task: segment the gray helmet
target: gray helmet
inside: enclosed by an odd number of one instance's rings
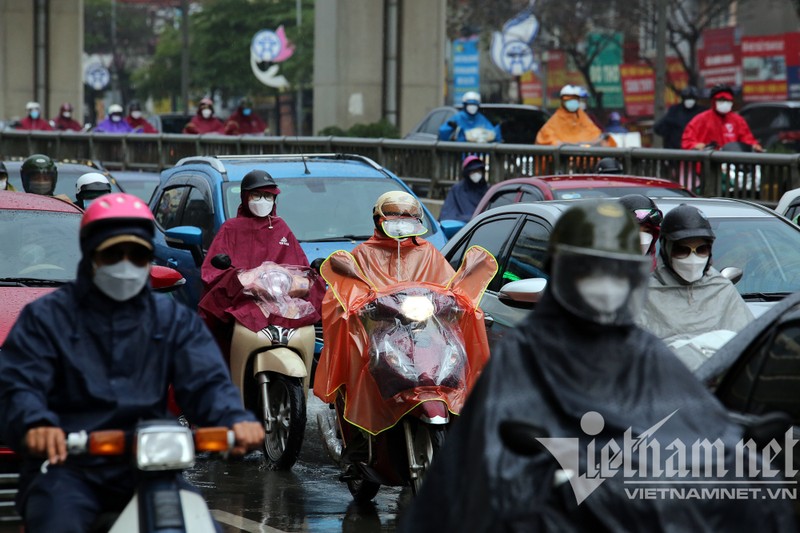
[[[596,166],[595,173],[600,174],[623,174],[623,167],[621,163],[615,158],[611,157],[607,157],[601,159]]]
[[[619,202],[611,200],[581,202],[566,210],[557,221],[550,238],[549,247],[550,255],[547,266],[551,275],[549,286],[556,301],[571,314],[584,320],[605,325],[627,326],[634,323],[634,318],[643,304],[647,277],[649,270],[648,259],[642,255],[639,240],[639,227],[632,216]]]

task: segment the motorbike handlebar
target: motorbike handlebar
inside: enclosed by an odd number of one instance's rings
[[[232,267],[231,257],[226,254],[221,253],[214,256],[211,260],[211,265],[218,269],[222,270],[226,270]]]

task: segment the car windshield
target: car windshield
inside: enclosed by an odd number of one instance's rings
[[[81,255],[78,236],[81,217],[79,213],[64,213],[45,211],[15,210],[0,210],[0,279],[19,278],[62,282],[75,279]]]
[[[89,167],[77,169],[66,169],[59,167],[54,195],[63,195],[68,197],[74,202],[76,199],[76,184],[79,177],[86,173],[93,172],[98,172],[98,170]],[[19,191],[24,191],[19,172],[9,172],[9,182]],[[122,189],[116,184],[116,180],[110,177],[111,188],[111,192],[122,192]]]
[[[710,219],[716,235],[712,250],[714,267],[719,270],[728,267],[737,267],[743,269],[743,277],[735,286],[742,296],[761,294],[794,292],[800,290],[800,231],[777,218],[765,218],[724,218]]]
[[[299,241],[340,240],[364,240],[373,235],[374,227],[371,215],[373,206],[377,198],[386,191],[403,190],[395,181],[385,178],[328,178],[276,179],[281,192],[277,202],[277,214],[283,218]],[[224,197],[226,218],[231,218],[235,216],[240,203],[240,185],[237,181],[224,184]],[[427,238],[435,229],[426,215],[423,223],[428,230]]]
[[[637,187],[600,187],[596,188],[568,189],[557,189],[553,191],[555,199],[566,200],[607,197],[616,198],[631,194],[641,194],[650,197],[688,197],[692,195],[683,189],[677,188]]]

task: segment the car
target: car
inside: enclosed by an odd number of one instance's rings
[[[123,192],[114,178],[102,166],[92,161],[76,162],[78,161],[55,161],[58,174],[54,195],[63,195],[70,198],[71,201],[76,201],[76,183],[79,177],[87,173],[94,172],[98,172],[107,176],[111,185],[111,192]],[[21,179],[20,171],[23,161],[5,161],[4,163],[8,172],[9,182],[14,186],[17,191],[24,191]]]
[[[148,204],[154,192],[160,183],[160,173],[130,170],[114,170],[111,173],[117,184],[124,192],[132,194],[141,199]]]
[[[492,124],[500,124],[504,143],[517,144],[534,144],[538,132],[550,117],[548,112],[535,106],[516,104],[506,104],[486,103],[480,105],[480,112],[487,117]],[[443,106],[432,110],[403,138],[407,140],[421,140],[432,141],[438,139],[439,127],[447,122],[461,108],[453,106]]]
[[[558,218],[576,200],[557,200],[507,205],[489,210],[475,217],[442,248],[442,252],[451,265],[458,266],[466,250],[473,245],[481,245],[497,258],[499,269],[483,296],[480,306],[491,318],[494,324],[489,330],[490,343],[494,343],[525,317],[544,288],[548,276],[544,268],[550,234]],[[759,316],[778,301],[793,292],[800,290],[800,228],[768,208],[756,203],[735,199],[684,197],[662,197],[653,199],[664,213],[683,202],[696,206],[708,216],[716,235],[713,251],[714,268],[736,267],[743,270],[743,276],[735,285],[755,316]],[[512,282],[524,282],[508,286]]]
[[[192,307],[196,307],[202,292],[200,269],[204,255],[221,225],[228,219],[235,217],[240,204],[240,182],[247,173],[255,169],[267,170],[282,190],[277,202],[277,212],[286,222],[297,238],[309,261],[326,257],[338,249],[350,250],[373,235],[372,206],[382,193],[392,190],[412,191],[397,176],[368,158],[357,155],[335,154],[287,155],[239,155],[212,157],[200,156],[181,159],[174,167],[163,172],[161,182],[149,203],[157,222],[155,246],[156,263],[175,268],[187,279],[186,287],[175,294],[177,298]],[[440,249],[446,241],[438,223],[425,206],[423,223],[428,231],[424,238]]]
[[[193,113],[182,113],[176,112],[174,113],[164,113],[148,117],[151,123],[160,133],[171,134],[182,134],[184,126],[196,115]]]
[[[605,197],[619,197],[628,194],[638,193],[650,197],[672,196],[683,197],[690,197],[695,195],[677,183],[668,179],[623,175],[595,174],[571,174],[513,178],[491,185],[476,207],[473,217],[491,208],[517,203],[524,203],[560,199],[581,199]],[[443,230],[448,237],[452,237],[465,223],[456,221],[442,221]]]
[[[793,153],[800,152],[800,101],[775,101],[771,102],[755,102],[743,106],[739,112],[749,125],[753,134],[765,150],[770,151],[792,152]]]

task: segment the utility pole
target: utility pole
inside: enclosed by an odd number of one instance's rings
[[[300,76],[298,76],[297,83],[296,110],[296,135],[301,136],[303,133],[303,91],[302,80]],[[302,22],[302,0],[296,0],[296,22],[298,30],[298,38],[300,35],[300,30]]]
[[[654,112],[654,119],[658,120],[664,115],[665,109],[666,69],[666,18],[667,14],[666,3],[667,0],[656,0],[657,20],[655,79]],[[655,136],[654,140],[655,146],[660,148],[663,144],[660,136]]]
[[[181,69],[181,93],[183,112],[189,114],[189,79],[190,75],[189,68],[189,4],[188,0],[181,0],[182,20],[181,18],[182,40]]]

